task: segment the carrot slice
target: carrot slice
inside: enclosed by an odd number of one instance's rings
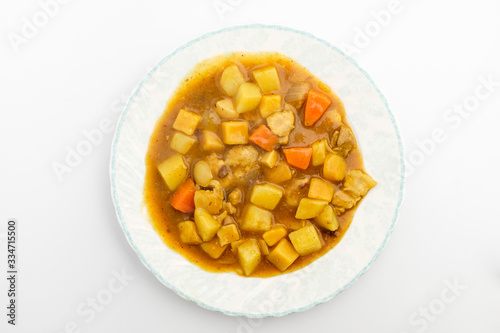
[[[308,168],[312,155],[312,148],[308,147],[303,147],[299,148],[290,148],[282,149],[288,163],[289,164],[294,167],[304,170]]]
[[[310,126],[314,124],[324,113],[332,101],[328,95],[320,91],[314,90],[309,90],[305,110],[305,126]]]
[[[278,138],[266,125],[262,125],[256,129],[249,138],[249,142],[250,141],[256,144],[266,151],[271,151],[278,143]]]
[[[195,208],[194,199],[194,195],[196,188],[194,183],[192,179],[188,178],[176,191],[173,196],[170,203],[172,207],[184,213],[190,213],[194,212]]]

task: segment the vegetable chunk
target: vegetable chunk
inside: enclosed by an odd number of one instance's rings
[[[331,103],[332,102],[329,96],[323,92],[311,89],[308,93],[304,116],[304,122],[305,126],[312,126],[323,114]]]
[[[183,243],[187,244],[191,244],[195,245],[200,244],[203,242],[197,231],[196,227],[195,222],[191,221],[183,221],[178,224],[178,228],[180,233],[180,238]]]
[[[259,244],[256,239],[248,239],[238,247],[238,257],[240,264],[242,267],[244,272],[247,276],[251,274],[259,264],[261,260],[261,254]]]
[[[194,214],[194,218],[197,229],[199,234],[204,242],[210,241],[214,237],[221,226],[219,222],[212,217],[209,212],[202,208],[196,208]]]
[[[279,90],[281,86],[279,76],[276,67],[271,65],[253,70],[252,74],[255,80],[264,94],[266,94],[276,90]]]
[[[276,186],[269,184],[262,184],[254,186],[250,195],[250,202],[256,205],[266,209],[271,210],[275,209],[282,197],[283,193],[282,189]]]
[[[336,154],[328,154],[325,159],[323,167],[323,177],[331,181],[337,182],[341,181],[345,178],[347,170],[347,164],[345,160],[340,156]]]
[[[259,109],[260,115],[264,118],[266,118],[272,114],[281,110],[282,99],[281,95],[266,95],[262,96],[261,101],[259,105]]]
[[[259,88],[256,84],[247,82],[240,85],[237,93],[235,97],[235,108],[238,113],[242,113],[252,111],[258,107],[261,100],[261,93]]]
[[[277,243],[284,237],[288,234],[287,229],[282,225],[276,225],[271,229],[265,232],[262,236],[264,240],[269,246],[273,246]]]
[[[241,223],[240,228],[245,231],[249,231],[262,232],[271,229],[274,219],[273,214],[269,211],[265,209],[259,207],[253,204],[249,204],[246,209]]]
[[[202,150],[207,151],[216,151],[214,152],[222,151],[225,147],[223,143],[217,134],[211,131],[204,131],[202,132],[201,141],[201,146]]]
[[[176,132],[173,137],[170,145],[171,149],[172,149],[184,155],[188,152],[195,143],[196,141],[197,140],[192,137],[191,137],[179,132]]]
[[[229,66],[222,72],[220,80],[220,84],[225,93],[230,97],[234,96],[237,92],[238,88],[241,84],[245,82],[245,77],[240,71],[237,65],[233,64],[233,65]]]
[[[296,213],[295,218],[300,219],[310,219],[318,216],[329,203],[326,201],[314,199],[306,198],[302,198],[299,203]]]
[[[306,147],[299,147],[295,148],[290,148],[282,149],[288,163],[292,166],[300,169],[305,170],[308,168],[312,155],[312,148]]]
[[[282,239],[278,244],[270,253],[266,258],[270,262],[274,265],[281,271],[285,271],[299,256],[299,254],[292,245],[287,239]]]
[[[338,229],[339,225],[337,218],[337,217],[332,206],[328,204],[325,208],[314,220],[316,224],[330,231],[334,231]]]
[[[176,191],[173,196],[171,200],[171,204],[175,209],[180,211],[184,213],[191,213],[195,211],[194,195],[196,188],[194,183],[192,179],[188,178]]]
[[[178,114],[174,123],[172,127],[177,130],[183,132],[188,135],[193,135],[195,130],[198,126],[202,118],[201,116],[196,113],[182,109],[181,109]]]
[[[260,160],[260,163],[265,166],[269,168],[271,168],[275,167],[278,162],[279,158],[279,154],[276,150],[272,150],[263,154]]]
[[[220,228],[217,233],[219,240],[220,245],[223,246],[239,240],[240,238],[240,234],[236,224],[232,223],[232,224],[225,225]]]
[[[317,166],[323,164],[326,157],[327,147],[328,144],[326,139],[315,141],[311,146],[313,152],[312,155],[312,164],[313,166]]]
[[[166,184],[170,191],[174,191],[183,183],[186,178],[187,174],[187,166],[184,161],[181,155],[177,154],[168,158],[157,167]]]
[[[294,231],[289,234],[289,237],[295,250],[302,256],[312,253],[321,249],[322,245],[322,241],[316,229],[313,225],[309,225],[298,230]]]
[[[292,178],[292,172],[290,168],[287,164],[287,163],[283,161],[279,161],[277,165],[275,167],[271,168],[264,168],[264,173],[267,179],[268,180],[273,183],[278,184],[284,183]]]
[[[239,118],[239,114],[234,108],[233,101],[230,99],[225,99],[218,101],[216,104],[216,112],[219,117],[227,119],[237,119]]]
[[[272,151],[274,147],[278,144],[278,138],[266,125],[262,125],[255,130],[249,138],[249,140],[257,145],[263,149],[267,151]]]
[[[222,135],[222,139],[225,144],[231,145],[244,144],[248,143],[248,124],[243,121],[229,121],[221,123]]]
[[[193,172],[194,178],[197,184],[204,187],[208,186],[213,177],[210,166],[207,162],[202,160],[196,163],[193,169]]]
[[[334,185],[327,181],[323,180],[319,178],[315,177],[311,178],[309,190],[308,195],[309,198],[323,200],[330,202],[332,200],[335,189]]]
[[[222,245],[219,243],[219,239],[214,237],[211,241],[200,244],[200,248],[207,253],[210,257],[214,259],[218,259],[224,252],[228,246],[226,243],[226,245]]]

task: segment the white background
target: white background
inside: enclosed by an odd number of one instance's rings
[[[340,332],[500,332],[500,175],[500,148],[500,2],[496,0],[457,1],[401,0],[391,7],[390,1],[292,1],[282,2],[238,0],[204,1],[72,1],[50,8],[55,13],[45,21],[39,1],[1,1],[0,10],[0,194],[0,332],[312,332],[318,329]],[[278,318],[253,319],[236,318],[203,309],[165,288],[142,264],[129,246],[117,222],[110,197],[108,167],[112,133],[103,133],[103,139],[69,172],[58,176],[53,167],[55,162],[64,164],[69,149],[74,149],[85,140],[85,133],[109,120],[114,127],[126,97],[151,66],[180,45],[207,32],[229,26],[250,23],[278,24],[305,31],[336,45],[352,45],[352,56],[368,71],[386,97],[399,123],[411,172],[408,176],[405,199],[397,226],[387,246],[371,269],[348,289],[330,301],[305,312]],[[6,225],[9,218],[18,219],[19,243],[18,319],[15,327],[6,324]],[[381,27],[373,14],[389,8],[393,11]],[[96,311],[90,310],[93,297],[112,296]],[[23,31],[24,26],[38,19],[39,31]],[[445,139],[431,142],[434,131],[440,131]],[[115,279],[115,275],[126,274],[124,282]],[[452,110],[455,106],[463,109],[462,116]],[[371,35],[363,39],[363,30]]]

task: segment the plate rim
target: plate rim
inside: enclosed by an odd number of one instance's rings
[[[191,301],[203,308],[232,316],[239,316],[251,318],[278,317],[307,310],[330,300],[353,284],[370,268],[385,247],[396,225],[404,197],[404,191],[406,179],[406,168],[404,156],[404,147],[397,121],[391,109],[387,100],[371,77],[353,58],[331,43],[308,32],[280,25],[274,25],[255,23],[256,24],[235,25],[206,33],[181,45],[158,61],[143,77],[129,96],[116,124],[112,141],[109,167],[109,171],[111,195],[118,222],[128,242],[139,258],[141,262],[159,281],[184,299]],[[164,279],[148,262],[132,239],[124,221],[117,197],[116,190],[116,174],[115,169],[117,144],[120,137],[120,132],[126,117],[130,110],[130,106],[132,102],[152,75],[167,61],[181,51],[198,42],[218,34],[245,29],[261,29],[285,31],[301,35],[312,39],[339,53],[360,71],[370,83],[381,99],[388,113],[398,141],[400,164],[400,187],[396,206],[391,224],[380,246],[370,260],[350,281],[327,296],[305,306],[276,313],[266,313],[258,314],[230,311],[217,308],[203,302],[184,293],[175,286]]]

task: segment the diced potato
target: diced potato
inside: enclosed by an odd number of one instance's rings
[[[196,208],[194,214],[194,218],[195,222],[198,232],[201,237],[205,242],[210,241],[214,237],[221,226],[219,222],[213,218],[208,211],[202,208]]]
[[[192,137],[191,137],[179,132],[176,132],[173,136],[170,146],[171,148],[172,149],[182,154],[186,154],[194,144],[197,140]]]
[[[212,190],[196,190],[194,196],[194,202],[196,208],[202,208],[206,210],[211,214],[218,214],[222,208],[223,204],[223,193],[216,192]]]
[[[242,244],[238,248],[238,257],[240,264],[242,267],[244,272],[247,276],[251,274],[259,264],[261,260],[261,254],[259,245],[257,239],[248,239]]]
[[[271,168],[263,168],[264,173],[267,179],[268,180],[273,183],[278,184],[283,183],[291,179],[292,177],[292,172],[290,168],[287,163],[283,161],[279,161],[275,167]]]
[[[259,88],[256,84],[247,82],[240,85],[237,93],[235,97],[235,108],[238,113],[242,113],[246,112],[251,111],[257,108],[261,100],[261,93]]]
[[[178,224],[178,227],[181,241],[186,244],[200,244],[203,242],[197,231],[196,227],[195,222],[191,221],[183,221]]]
[[[197,184],[204,187],[208,186],[213,177],[210,166],[209,165],[206,161],[201,160],[196,163],[193,169],[193,175],[195,180]]]
[[[236,224],[232,224],[224,225],[218,230],[217,235],[218,236],[220,245],[223,246],[239,240],[240,238],[240,234]]]
[[[306,198],[302,198],[297,209],[296,213],[295,218],[300,219],[310,219],[318,216],[329,203],[326,201],[314,199]]]
[[[270,253],[266,258],[270,262],[283,272],[299,257],[299,254],[292,245],[287,239],[282,239],[279,243]]]
[[[178,154],[170,157],[163,162],[159,166],[158,164],[158,169],[166,184],[170,191],[174,191],[176,189],[185,181],[187,174],[187,167],[182,156]]]
[[[269,168],[271,168],[275,167],[278,162],[279,158],[279,154],[276,150],[272,150],[272,151],[264,153],[260,159],[260,163],[265,166]]]
[[[263,239],[258,239],[262,255],[268,255],[269,253],[269,248],[267,244]]]
[[[273,214],[269,211],[259,207],[252,204],[249,204],[246,209],[241,223],[240,228],[245,231],[252,231],[261,232],[269,230],[272,226],[274,219]]]
[[[178,114],[176,119],[173,125],[173,128],[179,131],[183,132],[188,135],[193,135],[200,122],[202,118],[201,116],[193,112],[185,110],[186,109],[181,109]]]
[[[272,65],[260,68],[259,68],[252,71],[252,75],[259,86],[263,93],[269,93],[276,90],[279,90],[281,86],[279,76],[276,67]]]
[[[269,246],[273,246],[284,237],[288,234],[287,229],[282,225],[276,225],[271,229],[265,232],[262,236],[265,241]]]
[[[269,210],[273,210],[278,204],[283,194],[283,190],[280,188],[271,184],[259,184],[254,186],[251,192],[250,197],[250,202],[256,205]]]
[[[340,156],[336,154],[328,154],[325,159],[323,167],[323,177],[331,181],[339,182],[343,180],[346,174],[347,170],[347,164],[345,160]]]
[[[266,118],[273,113],[281,110],[282,99],[281,95],[277,94],[278,95],[266,95],[262,96],[261,101],[259,105],[259,111],[262,117]]]
[[[327,181],[323,180],[319,178],[313,177],[310,181],[310,185],[308,193],[308,197],[314,199],[324,200],[330,202],[333,197],[335,189],[334,185]]]
[[[292,219],[288,221],[287,220],[287,225],[288,229],[293,230],[297,230],[302,228],[306,226],[307,221],[305,220]]]
[[[337,218],[337,217],[332,206],[328,204],[325,208],[314,220],[316,224],[330,231],[334,231],[338,229],[339,225]]]
[[[229,121],[221,123],[222,133],[222,139],[224,143],[229,145],[246,144],[248,143],[248,124],[243,121]]]
[[[289,237],[295,250],[302,256],[312,253],[319,250],[323,246],[322,242],[321,237],[316,229],[313,225],[309,225],[296,231],[290,232]]]
[[[222,88],[227,95],[231,97],[235,95],[240,85],[245,82],[244,76],[240,71],[237,65],[233,64],[225,68],[221,75],[220,82]]]
[[[203,131],[201,138],[201,148],[206,151],[214,151],[216,152],[224,150],[225,147],[223,143],[217,134],[213,132],[209,131]]]
[[[221,245],[218,238],[214,237],[213,239],[208,242],[203,243],[200,245],[201,249],[207,253],[210,257],[214,259],[218,259],[224,252],[228,246],[227,244],[225,245]]]
[[[327,149],[326,145],[328,144],[326,139],[322,139],[315,142],[311,145],[313,151],[312,158],[312,164],[313,166],[317,166],[323,164],[325,160]]]
[[[238,247],[246,241],[246,239],[242,239],[232,242],[231,243],[231,250],[233,251],[237,251]]]
[[[232,99],[225,99],[218,101],[216,104],[216,112],[219,116],[219,117],[227,119],[237,119],[239,118],[239,114],[234,108],[233,102]]]

